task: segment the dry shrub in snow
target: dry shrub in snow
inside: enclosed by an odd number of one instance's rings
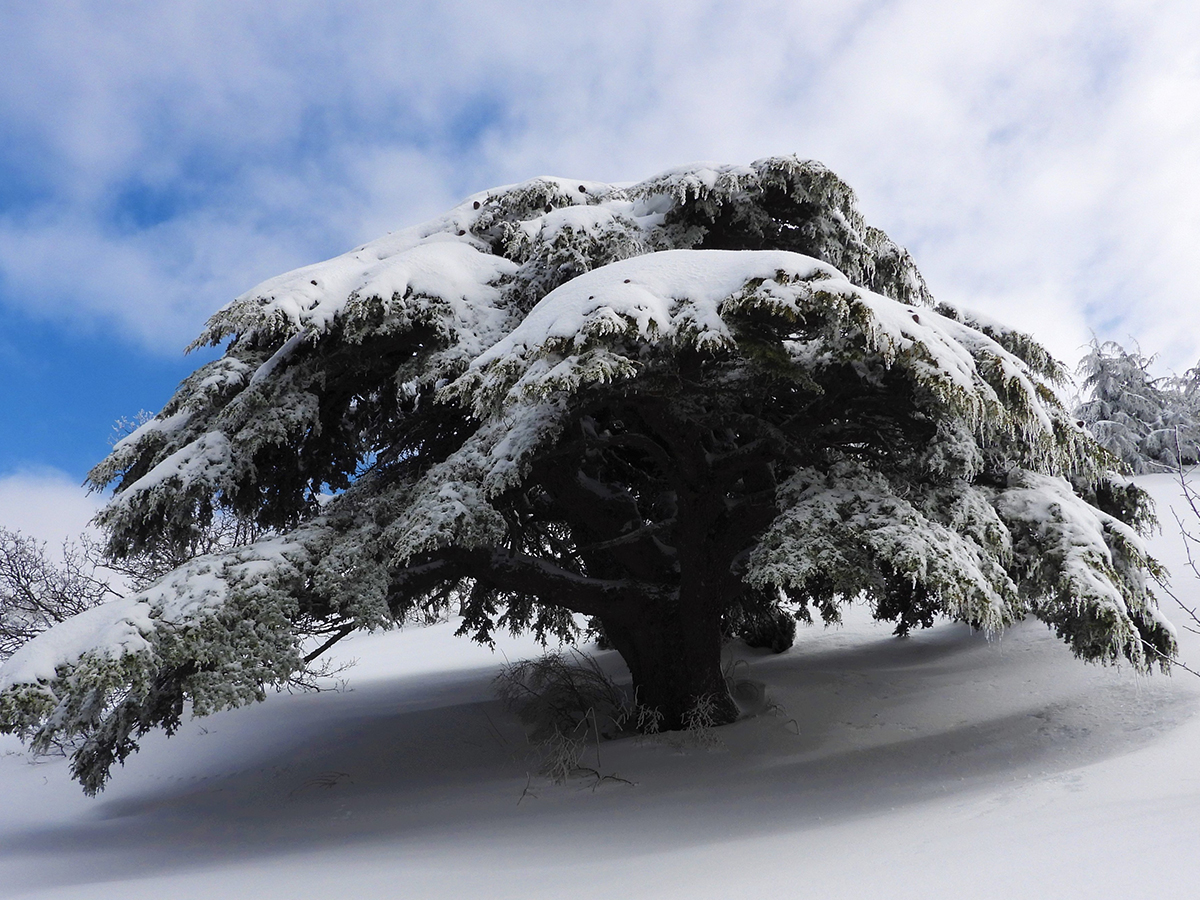
[[[538,658],[514,663],[505,667],[495,680],[496,692],[507,708],[516,714],[528,730],[531,740],[538,742],[550,740],[556,735],[574,734],[584,727],[594,727],[598,732],[609,733],[620,718],[626,703],[623,693],[603,671],[593,658],[577,651],[567,653],[552,651]]]

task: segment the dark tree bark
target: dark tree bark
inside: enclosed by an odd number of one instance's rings
[[[644,394],[625,398],[625,403],[606,420],[642,423],[629,432],[599,434],[592,422],[574,460],[583,467],[555,465],[542,475],[541,482],[552,494],[556,510],[571,524],[572,532],[582,539],[581,556],[592,575],[632,574],[639,582],[660,584],[660,593],[628,593],[627,601],[598,616],[608,638],[630,668],[638,703],[661,714],[662,729],[685,728],[695,711],[705,709],[710,725],[726,724],[739,716],[722,668],[723,612],[746,591],[735,568],[739,559],[776,515],[771,440],[752,435],[739,439],[726,434],[718,435],[695,414],[688,415],[679,399]],[[586,475],[587,461],[605,453],[636,454],[638,471],[649,481],[614,491],[614,481]],[[660,509],[647,509],[647,497],[658,497]]]
[[[707,706],[709,712],[708,725],[721,725],[734,721],[740,713],[730,694],[721,664],[722,637],[720,611],[700,598],[682,599],[677,597],[658,604],[642,606],[634,617],[600,616],[607,636],[630,669],[637,703],[644,708],[657,711],[662,717],[658,727],[664,730],[680,729],[689,725],[689,714]]]
[[[604,398],[578,416],[575,427],[533,466],[521,488],[498,502],[509,524],[509,546],[472,549],[449,548],[411,564],[392,584],[398,598],[433,589],[451,579],[472,581],[469,604],[479,604],[481,623],[489,618],[488,604],[519,596],[596,618],[630,670],[638,704],[659,713],[661,729],[684,728],[701,713],[709,725],[727,724],[739,716],[722,668],[726,613],[748,596],[739,565],[777,513],[775,492],[780,440],[774,426],[755,415],[743,415],[740,427],[730,426],[730,413],[690,380],[674,377],[666,388]]]

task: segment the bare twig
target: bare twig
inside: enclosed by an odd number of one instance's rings
[[[538,794],[532,790],[531,786],[532,778],[532,774],[527,772],[527,781],[519,799],[518,798],[517,805],[519,806],[526,796],[530,796],[535,799],[539,799]]]
[[[1200,565],[1193,550],[1193,544],[1200,548],[1200,537],[1190,530],[1177,510],[1172,507],[1172,513],[1182,538],[1188,566],[1197,580],[1200,580]],[[1195,522],[1200,522],[1200,494],[1193,487],[1188,478],[1188,472],[1181,461],[1177,464],[1176,473],[1183,498]],[[1184,626],[1186,630],[1200,634],[1200,613],[1195,606],[1187,606],[1161,579],[1157,580],[1163,590],[1191,620],[1192,626]],[[1178,434],[1176,430],[1176,458],[1182,461],[1182,453]]]
[[[1159,661],[1173,667],[1177,667],[1195,676],[1200,677],[1200,672],[1192,668],[1176,659],[1165,654],[1159,649],[1143,639],[1142,643],[1145,649],[1149,650]]]

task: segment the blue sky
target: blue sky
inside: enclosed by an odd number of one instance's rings
[[[618,2],[272,3],[0,2],[0,480],[0,525],[42,527],[61,506],[60,532],[78,526],[87,504],[63,501],[106,451],[113,421],[159,407],[199,360],[181,353],[211,312],[260,280],[434,215],[471,192],[544,174],[619,182],[695,160],[742,162],[785,152],[823,160],[857,189],[864,214],[911,250],[936,294],[1031,331],[1072,364],[1092,332],[1160,353],[1162,370],[1188,368],[1200,358],[1200,253],[1200,12],[1189,2],[939,2]]]

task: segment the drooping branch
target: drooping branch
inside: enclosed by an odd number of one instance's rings
[[[352,623],[341,628],[332,636],[315,649],[304,656],[303,661],[306,665],[314,661],[334,645],[355,631],[358,627],[356,623]]]
[[[623,545],[633,544],[671,529],[677,524],[677,519],[673,516],[658,522],[653,522],[635,530],[614,538],[581,547],[581,551],[589,553],[615,549]]]
[[[470,549],[447,547],[432,554],[417,564],[399,571],[393,578],[393,592],[426,592],[445,581],[467,579],[490,585],[504,592],[534,596],[547,605],[560,606],[583,615],[603,616],[628,612],[644,602],[663,598],[668,593],[660,585],[633,579],[594,578],[530,555],[501,548],[484,548]]]
[[[608,435],[599,435],[593,431],[589,436],[590,442],[598,447],[629,447],[641,451],[656,462],[663,474],[669,476],[675,469],[677,461],[666,449],[653,439],[645,435],[634,433],[627,433]]]
[[[711,455],[709,462],[710,467],[716,477],[722,480],[728,480],[747,470],[779,457],[786,443],[772,434],[754,439],[725,453]]]

